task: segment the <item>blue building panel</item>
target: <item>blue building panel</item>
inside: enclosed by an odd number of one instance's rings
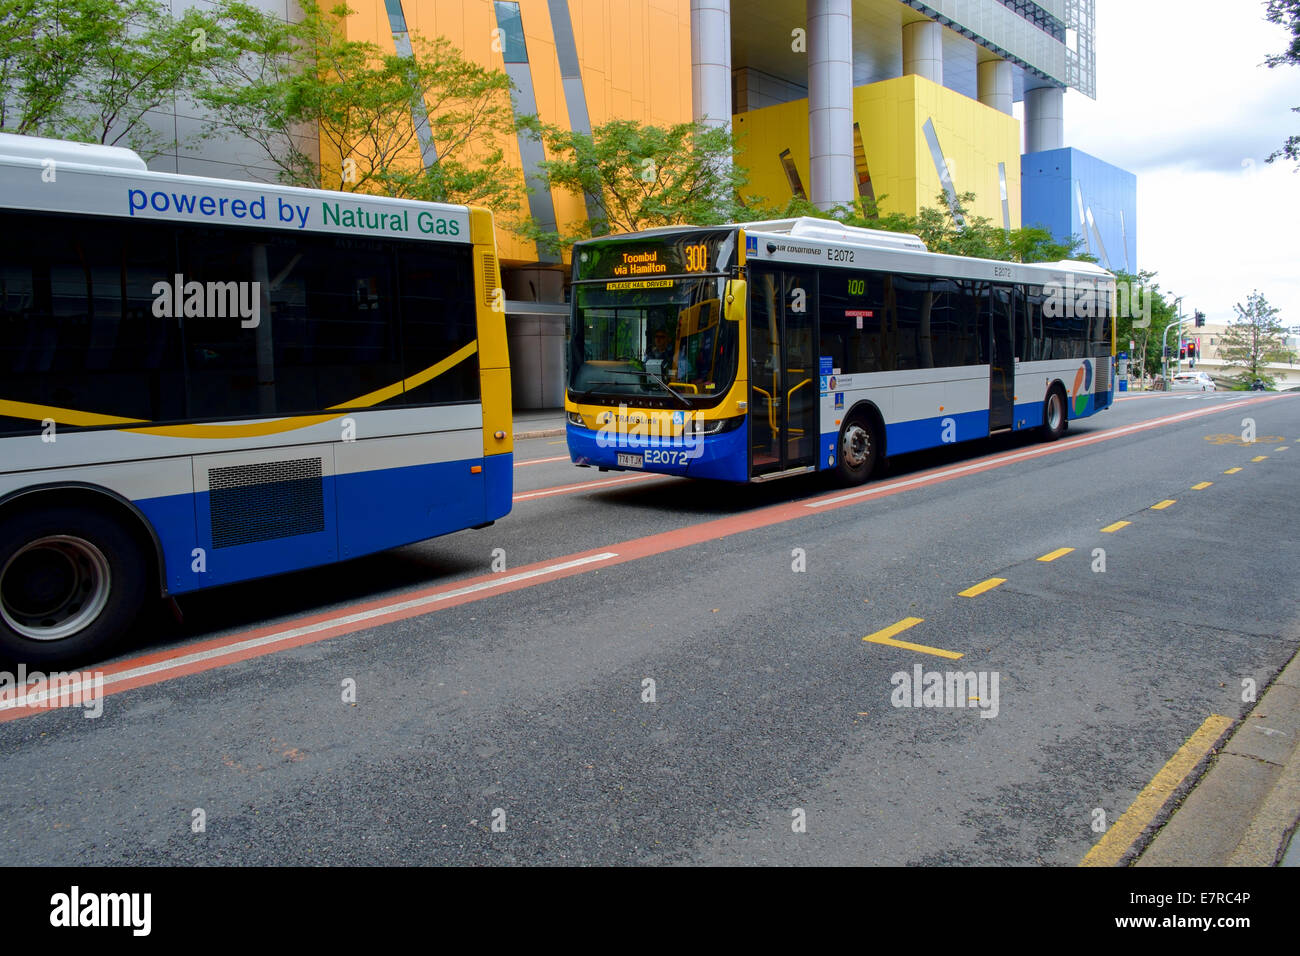
[[[1080,250],[1094,256],[1102,266],[1113,271],[1137,272],[1137,179],[1134,174],[1074,148],[1063,148],[1022,155],[1022,220],[1025,226],[1037,225],[1049,229],[1057,240],[1065,241],[1073,236],[1084,240]]]

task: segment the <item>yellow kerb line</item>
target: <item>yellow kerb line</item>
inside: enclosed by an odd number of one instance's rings
[[[1176,503],[1176,499],[1166,499],[1152,506],[1151,505],[1151,510],[1164,510]]]
[[[984,593],[997,587],[1006,582],[1007,579],[999,578],[994,577],[959,592],[959,596],[972,598]]]
[[[1205,481],[1199,483],[1192,486],[1192,490],[1203,490],[1212,486],[1213,482]]]
[[[963,654],[918,644],[894,640],[893,636],[923,622],[922,618],[908,617],[888,627],[862,638],[863,642],[870,642],[892,647],[918,652],[955,660],[964,656]]]
[[[1230,475],[1235,474],[1243,470],[1241,467],[1234,467],[1224,472],[1225,475]]]
[[[1232,718],[1212,714],[1170,759],[1140,793],[1128,809],[1090,850],[1079,865],[1093,867],[1116,866],[1194,769],[1233,723]]]
[[[1121,520],[1100,529],[1102,533],[1114,533],[1130,525],[1132,523],[1125,520]]]
[[[1071,547],[1064,547],[1039,557],[1036,561],[1043,562],[1051,562],[1056,560],[1061,557],[1074,551],[1075,549]]]

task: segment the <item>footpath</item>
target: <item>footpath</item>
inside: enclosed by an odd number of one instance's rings
[[[1185,797],[1170,812],[1164,824],[1137,857],[1134,866],[1300,866],[1300,839],[1293,840],[1300,814],[1300,680],[1300,654],[1294,656],[1250,712],[1225,733],[1225,739],[1211,753],[1200,776],[1190,778]]]

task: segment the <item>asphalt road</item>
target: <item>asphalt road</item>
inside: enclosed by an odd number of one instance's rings
[[[845,494],[811,478],[744,488],[574,468],[557,438],[518,442],[515,511],[496,525],[333,567],[184,598],[184,624],[156,608],[105,671],[117,678],[97,720],[63,709],[0,722],[0,841],[10,862],[80,864],[519,863],[1076,864],[1096,841],[1096,810],[1113,821],[1209,714],[1240,715],[1243,678],[1265,687],[1298,645],[1300,397],[1215,394],[1136,396],[1071,427],[1068,439],[1048,446],[1010,437],[897,460],[876,482]],[[978,690],[931,707],[899,686],[915,669],[984,675]],[[1003,582],[969,598],[958,592],[998,577]],[[862,640],[893,628],[892,640],[923,649]],[[1254,419],[1256,442],[1241,441],[1244,418]]]

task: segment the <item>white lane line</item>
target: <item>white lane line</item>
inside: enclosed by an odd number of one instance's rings
[[[624,483],[645,480],[655,478],[665,478],[674,476],[655,474],[641,474],[628,477],[577,484],[539,491],[519,494],[512,497],[515,502],[532,499],[570,493],[581,490],[607,487]]]
[[[546,575],[616,558],[616,552],[605,552],[527,571],[503,575],[495,579],[314,623],[290,628],[252,639],[102,676],[102,685],[116,684],[138,677],[159,673],[277,643],[340,626],[370,620],[404,610],[434,605],[458,597],[494,589]],[[91,679],[72,684],[61,684],[56,688],[0,701],[0,710],[39,705],[55,697],[83,693],[94,688],[95,681]]]
[[[917,477],[888,483],[868,489],[826,499],[805,503],[805,507],[813,509],[880,494],[886,491],[962,474],[1018,460],[1042,455],[1045,449],[1040,447],[990,459],[982,459],[972,463]],[[1138,423],[1076,439],[1058,447],[1066,449],[1093,443],[1148,428],[1203,416],[1207,414],[1203,409]]]
[[[550,463],[570,460],[568,455],[551,457],[540,459],[527,460],[515,462],[514,466],[515,468],[546,463]]]

